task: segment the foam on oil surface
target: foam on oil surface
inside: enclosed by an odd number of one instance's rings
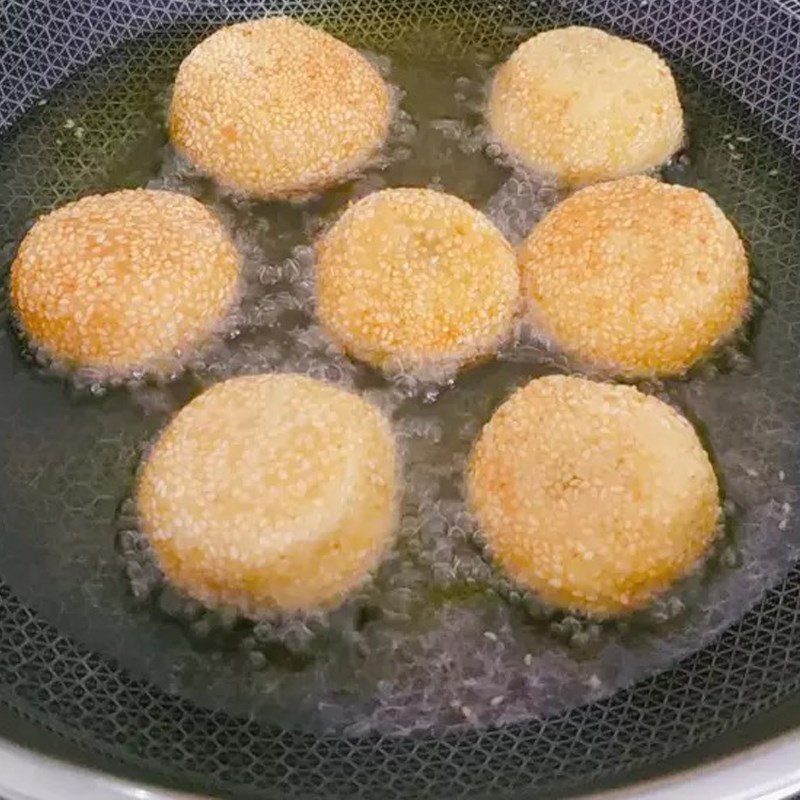
[[[386,150],[361,176],[321,196],[296,203],[259,203],[224,192],[176,158],[165,142],[163,120],[172,72],[189,43],[166,39],[133,46],[107,84],[89,72],[37,111],[9,142],[0,160],[0,183],[8,187],[11,212],[3,223],[3,258],[8,261],[33,214],[80,193],[130,184],[163,187],[192,194],[210,205],[229,227],[245,256],[247,292],[225,333],[194,354],[184,354],[175,375],[163,380],[140,374],[118,387],[95,376],[76,387],[19,359],[17,342],[7,335],[0,344],[0,423],[8,455],[0,488],[3,576],[20,596],[78,640],[116,658],[133,672],[198,703],[275,722],[358,733],[373,729],[400,731],[446,725],[500,724],[551,713],[605,695],[696,649],[755,602],[765,588],[786,570],[800,543],[793,515],[798,496],[797,349],[790,339],[797,293],[790,265],[800,263],[800,247],[787,221],[797,214],[797,191],[783,154],[763,135],[739,125],[739,109],[684,75],[685,100],[693,126],[688,152],[665,170],[666,179],[698,185],[717,198],[750,240],[756,272],[769,284],[773,300],[758,312],[758,336],[697,368],[690,379],[643,385],[697,421],[717,463],[730,522],[707,563],[652,607],[621,621],[596,623],[549,609],[511,585],[484,558],[463,498],[463,472],[469,450],[484,422],[513,389],[533,377],[569,368],[553,344],[526,330],[494,360],[445,381],[402,376],[390,379],[341,355],[313,322],[312,240],[355,199],[385,186],[425,185],[452,192],[486,211],[515,242],[561,197],[556,189],[514,169],[486,139],[481,110],[490,68],[501,56],[476,52],[465,58],[380,56],[388,80],[405,89]],[[230,376],[272,370],[298,371],[360,390],[392,416],[403,450],[406,488],[397,545],[370,582],[333,613],[245,620],[230,609],[207,609],[164,586],[139,534],[129,496],[140,455],[170,416],[206,386]]]

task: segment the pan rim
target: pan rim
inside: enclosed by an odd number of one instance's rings
[[[587,797],[591,800],[610,800],[615,797],[621,799],[631,797],[650,799],[651,795],[643,793],[667,783],[679,774],[696,776],[700,773],[714,769],[716,765],[726,763],[730,760],[737,760],[739,756],[744,756],[745,750],[732,756],[723,756],[696,768],[691,768],[674,774],[633,783],[624,789],[615,790],[582,796]],[[139,791],[155,791],[159,793],[148,795],[137,794],[119,795],[126,798],[137,797],[146,800],[171,800],[191,798],[191,800],[199,800],[198,796],[172,793],[165,793],[162,789],[153,790],[146,788],[146,784],[129,783],[123,780],[122,783]],[[788,797],[800,789],[800,784],[793,783],[785,789],[789,794],[754,794],[748,793],[734,795],[737,800],[770,800]],[[775,4],[783,8],[789,13],[797,15],[800,10],[800,4],[795,0],[773,0]],[[101,773],[90,768],[80,767],[63,762],[75,770],[92,773],[112,780],[109,776],[105,776]],[[3,771],[0,775],[0,789],[3,789],[2,780],[14,778],[14,771]],[[745,751],[757,760],[758,754],[752,751],[763,749],[761,745],[754,745]],[[27,749],[27,753],[35,758],[50,758],[39,753],[34,749]],[[673,784],[672,791],[676,793],[685,785],[681,784],[677,789]],[[787,760],[783,762],[786,767],[793,762]],[[794,763],[800,762],[800,758],[794,756]],[[800,731],[796,731],[793,735],[800,737]],[[769,744],[780,741],[779,739],[771,740]],[[695,784],[684,784],[695,789]],[[746,761],[747,765],[759,762]],[[772,792],[771,788],[767,787],[765,791]],[[0,741],[0,752],[4,747]],[[64,797],[62,785],[62,793],[60,797]],[[728,796],[724,796],[725,800],[729,800]],[[653,795],[653,800],[659,796]],[[104,797],[110,797],[107,793]],[[694,792],[691,796],[696,796]]]

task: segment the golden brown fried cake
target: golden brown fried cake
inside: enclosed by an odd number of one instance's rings
[[[570,184],[583,184],[638,173],[662,164],[681,146],[684,132],[683,115],[671,70],[659,56],[648,47],[587,27],[569,27],[543,32],[524,42],[500,68],[493,82],[488,108],[488,118],[493,136],[510,153],[532,168]]]
[[[275,607],[291,610],[332,606],[365,579],[391,541],[396,517],[396,460],[394,440],[387,422],[375,408],[355,395],[322,382],[294,374],[245,376],[219,383],[186,406],[164,430],[141,470],[137,490],[137,503],[143,529],[168,580],[196,598],[210,604],[228,603],[251,615]]]
[[[317,311],[325,328],[351,355],[387,370],[418,370],[429,366],[454,368],[492,352],[508,332],[520,298],[518,271],[512,247],[488,219],[459,198],[426,189],[406,188],[381,191],[364,198],[349,209],[316,246]]]
[[[199,168],[223,184],[259,198],[278,198],[317,191],[344,179],[361,167],[386,138],[392,111],[391,91],[373,66],[355,50],[326,33],[286,17],[273,17],[224,27],[196,46],[179,67],[170,109],[169,129],[172,143]]]
[[[471,455],[468,485],[470,502],[492,555],[512,578],[553,604],[600,616],[617,614],[641,606],[687,571],[703,554],[716,531],[720,515],[717,480],[708,457],[691,425],[668,405],[631,387],[598,383],[575,377],[554,376],[531,381],[501,406],[484,429]]]
[[[748,265],[745,250],[737,232],[708,194],[690,188],[665,184],[646,177],[633,177],[582,189],[555,208],[538,224],[519,250],[523,289],[534,323],[543,327],[567,350],[581,359],[618,373],[633,376],[681,373],[741,324],[748,308]]]
[[[121,373],[143,366],[155,369],[174,360],[175,352],[193,346],[217,325],[237,298],[240,257],[222,225],[202,204],[187,196],[163,191],[125,190],[109,194],[86,197],[41,217],[23,240],[11,269],[11,298],[18,321],[35,346],[43,348],[50,356],[77,366],[90,366]]]

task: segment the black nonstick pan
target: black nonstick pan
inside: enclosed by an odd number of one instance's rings
[[[25,350],[10,319],[4,281],[0,300],[0,728],[7,767],[0,788],[53,798],[53,780],[110,797],[134,796],[134,785],[234,798],[539,798],[603,791],[647,798],[651,780],[737,754],[736,765],[775,738],[770,769],[779,797],[790,797],[798,763],[796,694],[800,680],[800,348],[800,112],[800,6],[789,0],[727,2],[678,0],[377,0],[231,0],[227,2],[180,0],[6,0],[0,8],[0,260],[4,274],[34,217],[77,196],[122,187],[151,186],[190,193],[215,210],[246,254],[248,292],[235,330],[170,380],[137,379],[114,385],[58,373]],[[384,378],[320,345],[309,303],[310,241],[354,199],[385,186],[414,185],[444,189],[483,209],[517,240],[560,196],[557,189],[524,181],[486,140],[482,110],[492,70],[532,32],[571,23],[592,25],[653,45],[675,70],[689,126],[686,148],[661,172],[662,179],[710,192],[740,231],[749,249],[755,313],[745,336],[686,377],[641,386],[681,409],[697,426],[712,454],[724,492],[727,528],[705,565],[649,608],[619,621],[596,623],[519,598],[476,548],[460,489],[464,460],[476,433],[510,391],[533,377],[568,369],[561,356],[531,341],[442,385]],[[359,389],[390,413],[404,449],[406,489],[397,545],[370,586],[325,620],[315,637],[286,625],[280,630],[190,604],[166,586],[137,550],[129,499],[142,450],[169,418],[202,389],[230,375],[292,369]],[[315,199],[293,203],[247,201],[222,192],[176,157],[168,145],[164,118],[177,65],[198,40],[222,24],[281,12],[324,28],[368,54],[398,92],[399,104],[385,154],[359,177]],[[667,797],[730,796],[748,789],[723,763],[686,774]],[[752,795],[765,784],[754,766]],[[122,781],[100,783],[99,772]]]

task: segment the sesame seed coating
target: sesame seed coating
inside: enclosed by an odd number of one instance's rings
[[[575,377],[553,376],[532,381],[503,404],[485,427],[471,455],[468,480],[470,502],[492,555],[511,576],[552,603],[597,616],[613,615],[641,606],[688,570],[700,558],[715,533],[720,515],[717,481],[711,463],[691,425],[668,405],[631,387],[598,383]]]
[[[405,188],[377,192],[354,204],[316,245],[317,310],[320,320],[334,338],[353,356],[387,369],[415,369],[430,365],[458,366],[491,352],[508,332],[519,301],[518,269],[512,248],[488,218],[458,198],[427,189]]]
[[[196,343],[216,325],[236,299],[239,277],[239,254],[219,221],[201,204],[188,196],[163,191],[126,190],[82,198],[40,218],[24,238],[11,268],[11,298],[19,323],[33,342],[51,356],[77,366],[91,366],[123,373],[141,365],[157,370],[159,362],[172,358],[174,351]]]
[[[391,92],[377,71],[357,51],[326,33],[285,17],[273,17],[224,27],[196,46],[179,67],[170,110],[169,130],[173,144],[196,165],[222,183],[249,194],[266,198],[308,193],[343,179],[360,167],[386,138],[392,110]]]
[[[137,503],[143,528],[169,581],[208,604],[228,603],[252,614],[276,606],[291,610],[332,605],[364,579],[389,543],[395,524],[396,465],[395,444],[387,421],[373,406],[351,393],[301,375],[279,374],[240,377],[217,384],[184,407],[164,430],[142,468],[137,487]]]
[[[583,184],[641,172],[661,164],[680,147],[683,137],[683,115],[673,76],[664,61],[651,48],[587,27],[568,27],[540,33],[523,43],[499,69],[493,82],[487,111],[491,132],[506,149],[533,168],[571,184]]]
[[[524,292],[535,322],[543,326],[561,345],[583,359],[627,375],[679,374],[740,325],[746,313],[748,301],[748,265],[745,249],[736,231],[713,200],[703,192],[639,176],[585,188],[561,203],[537,225],[518,251]]]

